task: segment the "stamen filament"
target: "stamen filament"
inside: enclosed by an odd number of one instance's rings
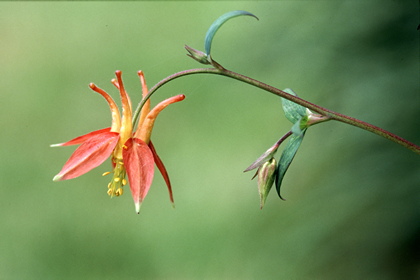
[[[125,179],[126,173],[126,171],[123,165],[121,160],[117,160],[116,163],[114,170],[114,174],[112,179],[110,183],[108,185],[108,192],[107,190],[108,195],[112,197],[115,196],[119,196],[123,194],[123,186],[127,185],[127,180]]]

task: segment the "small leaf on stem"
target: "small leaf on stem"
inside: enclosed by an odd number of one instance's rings
[[[219,28],[227,21],[232,18],[243,15],[251,16],[257,19],[258,20],[256,16],[251,13],[246,11],[236,10],[237,11],[232,11],[225,14],[221,16],[215,21],[213,23],[208,30],[205,37],[205,51],[207,55],[210,55],[211,46],[213,38]]]
[[[306,129],[303,129],[301,135],[293,134],[292,135],[285,148],[280,158],[277,168],[276,173],[277,171],[276,182],[276,189],[278,194],[280,198],[284,200],[281,196],[280,193],[280,189],[283,178],[295,155],[300,145],[301,144],[306,131]]]
[[[284,98],[282,98],[282,103],[284,112],[287,119],[291,122],[295,124],[298,120],[305,116],[306,116],[306,108],[302,106]],[[292,90],[288,88],[284,90],[283,91],[294,96],[298,95]]]

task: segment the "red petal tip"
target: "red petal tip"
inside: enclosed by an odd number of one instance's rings
[[[59,147],[63,145],[63,143],[60,143],[56,144],[51,144],[50,147]]]
[[[59,174],[58,174],[53,178],[53,182],[54,180],[56,182],[61,180],[63,176]]]

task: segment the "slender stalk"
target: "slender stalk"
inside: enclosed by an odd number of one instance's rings
[[[294,102],[307,108],[314,112],[318,113],[331,120],[335,120],[341,122],[358,127],[376,134],[394,142],[420,155],[420,147],[410,142],[403,138],[381,128],[357,119],[335,112],[312,103],[296,96],[294,96],[276,88],[262,82],[229,70],[212,68],[197,68],[183,71],[170,75],[152,87],[149,92],[138,105],[134,114],[133,125],[134,125],[138,118],[141,109],[146,101],[162,86],[172,80],[185,76],[195,74],[214,74],[229,77],[244,82]]]

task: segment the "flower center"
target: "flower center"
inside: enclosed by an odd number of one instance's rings
[[[126,175],[126,171],[123,163],[121,159],[113,158],[113,162],[115,163],[115,167],[113,171],[113,176],[111,181],[108,185],[108,192],[107,190],[108,195],[112,197],[115,196],[119,196],[123,194],[123,187],[127,184],[127,180],[125,179]],[[112,172],[106,172],[102,175],[104,176],[109,174]]]

